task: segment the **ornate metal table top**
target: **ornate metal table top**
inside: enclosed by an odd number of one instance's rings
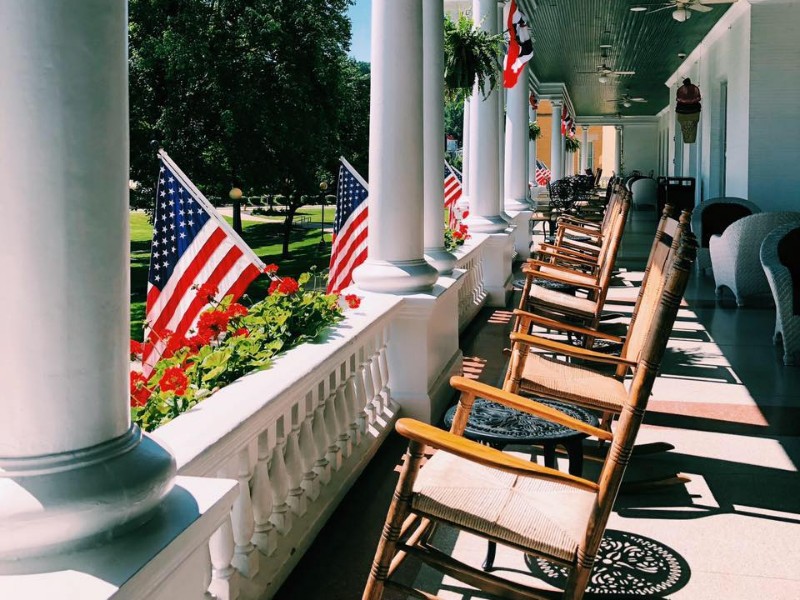
[[[534,444],[546,441],[566,440],[572,437],[585,435],[572,429],[502,405],[480,398],[475,401],[464,435],[469,439],[501,445],[506,444]],[[537,401],[593,426],[598,426],[599,419],[591,412],[582,408],[549,400],[535,399]],[[453,406],[445,413],[444,422],[445,426],[450,428],[457,407]]]

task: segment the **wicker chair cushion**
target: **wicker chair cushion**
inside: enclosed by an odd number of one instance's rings
[[[534,284],[530,289],[529,300],[532,304],[538,305],[558,311],[563,311],[592,317],[597,310],[597,302],[586,298],[577,297],[566,293],[548,289]]]
[[[709,204],[703,211],[701,216],[702,220],[702,232],[701,247],[705,248],[709,247],[709,241],[712,235],[721,235],[729,225],[738,220],[753,213],[748,207],[732,203]]]
[[[793,286],[793,315],[800,315],[800,228],[797,228],[785,235],[778,244],[778,256],[781,263],[787,268],[791,275]]]
[[[412,509],[470,530],[491,535],[500,540],[549,556],[572,562],[585,535],[590,514],[597,494],[557,482],[518,476],[474,463],[439,450],[421,469],[413,487]]]
[[[620,413],[628,394],[624,384],[613,376],[603,374],[585,367],[553,358],[537,352],[529,352],[522,374],[520,388],[525,392],[546,397],[570,401],[585,407]]]

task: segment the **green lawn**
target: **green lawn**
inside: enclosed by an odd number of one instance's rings
[[[265,223],[243,220],[243,239],[266,264],[275,263],[279,265],[281,274],[295,277],[316,265],[319,271],[328,267],[330,256],[330,234],[325,235],[326,245],[322,252],[318,248],[320,237],[319,229],[304,229],[295,227],[291,235],[290,251],[291,256],[285,260],[281,258],[282,238],[283,234],[282,222]],[[131,211],[130,216],[131,246],[131,338],[141,340],[145,307],[152,229],[146,214],[140,211]],[[260,277],[252,283],[248,292],[255,299],[263,297],[269,284],[268,278]],[[326,223],[333,217],[333,208],[326,207]],[[319,220],[319,209],[313,219]]]

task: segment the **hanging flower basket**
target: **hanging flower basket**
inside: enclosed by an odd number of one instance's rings
[[[531,141],[537,140],[541,135],[541,129],[537,121],[530,121],[529,124],[529,136]]]
[[[580,148],[581,144],[579,140],[575,137],[567,136],[565,139],[565,151],[568,153],[573,153],[577,152]]]
[[[500,34],[492,35],[474,26],[473,21],[461,13],[455,22],[446,16],[444,26],[445,70],[444,74],[446,93],[450,99],[465,99],[471,95],[476,79],[481,93],[485,98],[493,90],[499,80],[501,71],[500,62],[503,38]]]

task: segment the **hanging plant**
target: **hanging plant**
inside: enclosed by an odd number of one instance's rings
[[[568,135],[565,139],[565,151],[568,153],[574,153],[578,151],[581,145],[580,141],[576,138]]]
[[[502,53],[503,35],[492,35],[475,26],[472,20],[462,13],[455,22],[446,16],[444,24],[445,69],[444,73],[446,93],[449,99],[465,99],[469,97],[477,78],[480,93],[485,97],[495,88],[501,75],[500,57]]]
[[[541,129],[537,121],[530,121],[529,124],[529,136],[531,141],[535,141],[540,137],[541,133]]]

